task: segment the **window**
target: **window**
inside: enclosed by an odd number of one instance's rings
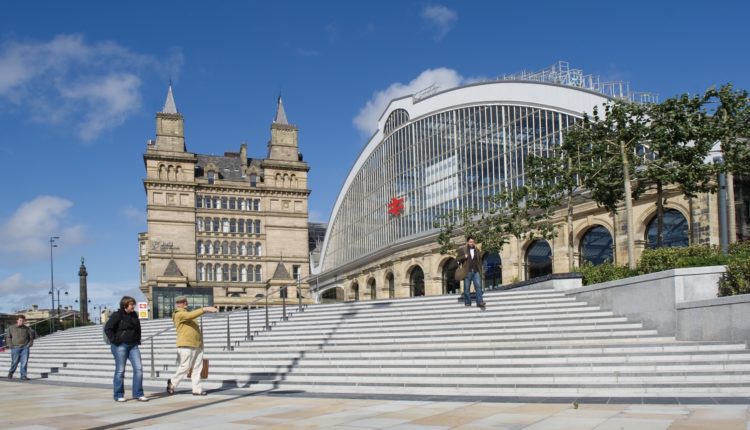
[[[145,263],[141,263],[140,267],[141,269],[141,282],[144,283],[147,281],[146,265]]]
[[[259,257],[262,255],[261,250],[261,242],[260,244],[259,242],[255,244],[255,255]]]
[[[229,209],[234,210],[237,208],[236,199],[233,197],[229,199]]]
[[[196,250],[198,255],[200,255],[204,253],[203,248],[203,242],[200,240],[198,240],[196,246]]]
[[[250,183],[251,187],[256,187],[257,185],[257,175],[253,174],[251,174],[250,177]]]
[[[225,255],[229,255],[229,245],[228,241],[223,241],[221,246],[222,254]]]
[[[259,265],[258,264],[255,268],[255,282],[262,282],[262,267]]]
[[[198,195],[197,197],[196,195],[196,207],[198,208],[202,208],[203,204],[203,200],[202,196]]]
[[[253,202],[253,210],[256,211],[260,211],[260,199],[254,199]]]
[[[230,222],[230,226],[229,228],[231,233],[236,233],[237,231],[237,222],[235,219],[231,219]]]
[[[232,241],[230,245],[230,254],[233,255],[237,255],[237,249],[238,251],[237,244],[235,241]]]
[[[214,184],[215,182],[215,174],[213,171],[209,171],[207,174],[207,178],[208,184]]]
[[[608,230],[602,226],[595,226],[588,230],[581,239],[580,250],[580,254],[581,266],[588,262],[597,265],[601,264],[607,261],[613,262],[613,242],[612,237]]]
[[[229,266],[228,264],[224,264],[222,267],[222,279],[225,281],[229,281]]]
[[[689,242],[688,233],[688,223],[684,216],[678,211],[674,209],[665,209],[663,216],[663,230],[661,247],[683,247],[688,246]],[[658,217],[655,215],[648,225],[646,238],[648,248],[655,248],[660,247],[657,240],[658,230]]]
[[[527,279],[531,279],[547,275],[552,273],[552,251],[547,241],[543,240],[537,240],[528,248],[526,256],[526,271]]]
[[[261,221],[259,220],[255,220],[254,224],[255,226],[255,230],[254,230],[256,234],[260,234],[261,232]]]
[[[294,280],[300,280],[301,278],[301,266],[299,265],[293,265],[292,268],[292,275]]]
[[[238,280],[238,266],[235,264],[234,263],[231,267],[231,279],[230,277],[231,282],[237,282]]]
[[[198,266],[198,280],[200,281],[204,281],[205,279],[205,266],[201,263],[199,263]]]

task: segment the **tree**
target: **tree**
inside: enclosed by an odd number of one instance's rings
[[[663,239],[664,186],[677,185],[682,193],[689,199],[695,198],[699,193],[716,191],[716,164],[705,163],[715,141],[712,136],[711,119],[705,110],[705,97],[697,96],[692,97],[685,95],[668,99],[661,103],[649,106],[648,114],[650,119],[648,138],[645,151],[642,156],[646,168],[642,175],[648,183],[656,187],[657,221],[657,231],[656,246],[661,248]],[[689,225],[693,226],[692,211],[689,215]],[[694,241],[692,233],[689,241]]]
[[[509,243],[511,236],[519,241],[537,238],[552,239],[556,234],[556,229],[550,218],[558,199],[548,187],[549,177],[543,158],[537,157],[532,161],[527,161],[524,183],[514,188],[508,187],[490,199],[491,207],[486,213],[480,214],[474,208],[450,214],[435,223],[435,227],[440,229],[438,236],[441,254],[450,254],[456,249],[453,240],[458,229],[462,232],[465,238],[472,237],[481,244],[484,252],[500,252],[505,245]],[[519,279],[522,278],[522,265],[519,264]]]
[[[648,137],[648,110],[646,106],[620,100],[605,103],[603,115],[599,116],[599,108],[595,105],[591,116],[585,114],[582,120],[567,133],[564,144],[569,149],[580,148],[582,160],[580,167],[581,181],[590,192],[592,199],[615,215],[621,201],[625,205],[628,263],[631,269],[635,268],[633,217],[632,203],[644,192],[644,184],[639,175],[642,158],[637,156]]]
[[[712,111],[711,132],[714,140],[721,143],[721,149],[727,171],[737,174],[747,174],[750,170],[750,101],[747,90],[734,90],[731,84],[727,84],[717,89],[713,88],[708,90],[705,95],[705,102]]]

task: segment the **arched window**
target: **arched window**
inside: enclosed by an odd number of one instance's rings
[[[199,232],[203,232],[205,227],[204,226],[204,219],[200,217],[198,217],[197,220],[197,228]]]
[[[455,272],[458,267],[458,263],[455,259],[451,258],[444,264],[442,272],[442,278],[443,294],[456,294],[460,293],[460,288],[461,282],[455,280]]]
[[[197,253],[198,255],[202,255],[204,253],[203,246],[203,242],[202,240],[198,240],[196,246]]]
[[[255,228],[254,231],[256,234],[260,234],[261,232],[261,221],[259,220],[255,220],[254,223]]]
[[[167,179],[166,167],[164,165],[160,165],[159,168],[158,174],[158,178],[161,180],[163,180]]]
[[[255,174],[251,174],[249,178],[250,179],[250,183],[251,187],[256,187],[257,185],[257,175]]]
[[[255,268],[255,282],[262,282],[262,267],[259,265],[258,264]]]
[[[228,264],[224,264],[222,267],[222,278],[225,282],[230,280],[229,275],[229,266]]]
[[[219,232],[220,230],[220,222],[219,218],[213,218],[213,231],[215,232]]]
[[[229,221],[227,218],[223,218],[222,221],[222,232],[225,233],[229,233]]]
[[[237,242],[233,241],[230,244],[230,255],[237,255],[238,251],[237,244]]]
[[[247,223],[246,228],[247,233],[253,233],[253,220],[247,220],[246,223]]]
[[[231,266],[230,273],[230,281],[232,282],[236,282],[239,280],[238,277],[238,267],[236,264],[232,264]]]
[[[580,262],[581,266],[588,262],[594,265],[598,265],[607,261],[614,262],[613,253],[613,239],[607,228],[599,225],[588,229],[581,239],[580,246]]]
[[[203,204],[203,197],[199,195],[197,195],[196,198],[196,208],[202,208]]]
[[[247,250],[246,246],[244,242],[240,242],[239,245],[239,254],[242,256],[246,256],[247,254]]]
[[[213,265],[211,264],[206,264],[205,268],[206,274],[206,280],[209,281],[213,281],[214,279]]]
[[[237,231],[237,223],[236,219],[231,219],[230,222],[230,232],[232,233],[236,233]]]
[[[674,209],[665,209],[663,216],[663,231],[661,247],[684,247],[689,245],[688,228],[688,223],[684,216],[678,211]],[[646,236],[647,244],[647,248],[655,248],[659,247],[658,242],[658,217],[654,216],[648,225]]]
[[[229,245],[228,241],[223,241],[221,245],[222,253],[222,255],[229,255]]]
[[[229,200],[229,209],[234,210],[238,209],[237,208],[236,199],[233,197],[232,196]]]
[[[221,246],[219,241],[214,241],[214,254],[221,254]]]
[[[245,231],[245,221],[241,219],[237,221],[237,231],[240,233],[244,233]]]
[[[409,120],[409,115],[407,111],[403,109],[395,109],[388,117],[384,125],[384,134],[390,134],[394,130]]]
[[[527,279],[531,279],[547,275],[552,273],[552,253],[549,244],[544,240],[536,240],[528,249],[526,255],[526,275]]]
[[[376,280],[372,277],[368,282],[368,288],[371,301],[376,299],[377,290],[376,292]]]
[[[253,202],[253,210],[256,211],[260,211],[260,199],[254,199]]]
[[[247,252],[249,256],[254,256],[254,246],[252,243],[248,243],[247,246]]]
[[[199,263],[197,267],[198,271],[198,280],[200,281],[204,281],[205,279],[205,268],[204,264],[200,263]]]
[[[395,282],[393,273],[389,273],[386,278],[387,280],[389,294],[389,298],[395,298]]]
[[[222,276],[221,264],[216,264],[215,267],[215,279],[217,282],[221,282],[224,278]]]
[[[425,296],[424,273],[420,266],[415,266],[411,273],[410,278],[410,292],[412,297],[421,296]]]
[[[224,209],[228,209],[228,198],[226,197],[222,197],[221,200],[221,208]]]
[[[351,287],[354,298],[354,300],[359,301],[360,297],[359,296],[359,287],[358,282],[354,281]]]
[[[261,242],[257,242],[255,245],[255,256],[259,256],[258,257],[262,256]]]
[[[221,207],[221,201],[220,197],[216,196],[215,196],[213,200],[214,202],[213,207],[217,209],[220,209]]]
[[[247,203],[246,199],[239,199],[239,209],[243,211],[247,210]]]
[[[206,244],[207,249],[206,252],[208,255],[212,255],[214,253],[214,249],[213,244],[211,241],[207,241]]]
[[[484,279],[484,288],[494,289],[500,287],[502,284],[502,274],[501,259],[497,251],[486,254],[483,259]]]
[[[241,265],[240,268],[241,283],[242,282],[247,282],[248,280],[248,276],[247,268],[245,265]]]

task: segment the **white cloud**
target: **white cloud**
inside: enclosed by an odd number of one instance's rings
[[[21,274],[16,273],[4,279],[0,279],[0,293],[3,298],[0,302],[0,312],[10,313],[29,308],[33,305],[37,305],[41,308],[49,308],[51,304],[49,293],[50,285],[49,280],[42,280],[34,282],[24,279]],[[65,288],[65,285],[56,283],[56,287]]]
[[[39,196],[31,201],[24,203],[6,220],[0,224],[0,235],[5,239],[0,242],[0,254],[6,254],[8,259],[22,261],[33,260],[47,256],[49,252],[49,236],[60,236],[66,245],[75,245],[83,242],[84,236],[84,227],[80,225],[71,225],[65,222],[69,210],[74,204],[68,200],[53,196]]]
[[[121,209],[120,214],[125,218],[131,223],[141,225],[145,224],[146,218],[146,211],[139,209],[130,206],[125,208]]]
[[[93,140],[102,133],[118,126],[141,107],[140,88],[143,76],[149,73],[168,74],[175,78],[183,60],[180,51],[172,51],[166,60],[160,61],[150,56],[134,53],[114,42],[87,43],[81,35],[59,35],[47,42],[25,42],[9,41],[0,45],[0,103],[5,102],[26,110],[33,121],[49,125],[60,124],[72,124],[77,130],[79,137],[85,141]]]
[[[465,78],[454,70],[446,68],[438,68],[425,70],[418,76],[407,84],[399,83],[394,83],[383,90],[377,91],[369,101],[360,110],[358,114],[353,120],[354,125],[359,129],[362,134],[368,137],[377,129],[377,122],[390,101],[394,99],[407,95],[414,94],[433,85],[437,86],[439,91],[445,90],[472,82],[477,78]]]
[[[434,37],[436,41],[442,40],[445,36],[453,27],[458,18],[457,12],[441,5],[431,5],[424,8],[422,12],[422,17],[430,26],[435,28],[436,32]]]

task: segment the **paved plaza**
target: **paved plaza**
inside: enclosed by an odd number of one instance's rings
[[[426,397],[408,401],[406,397],[330,396],[325,397],[285,392],[257,392],[236,390],[216,391],[205,397],[195,397],[184,391],[173,396],[146,391],[151,400],[145,403],[130,399],[123,404],[112,401],[111,387],[65,386],[39,381],[21,382],[2,379],[0,383],[0,422],[5,430],[102,429],[176,429],[193,428],[216,429],[378,429],[421,430],[460,429],[541,430],[564,429],[598,430],[725,429],[750,430],[747,399],[726,399],[726,403],[734,402],[743,404],[712,404],[706,400],[697,400],[705,404],[673,404],[659,404],[652,400],[646,404],[622,403],[610,398],[607,404],[593,398],[589,404],[582,400],[576,409],[572,402],[557,402],[553,399],[537,399],[527,402],[503,402],[490,399],[465,401],[436,400]]]

